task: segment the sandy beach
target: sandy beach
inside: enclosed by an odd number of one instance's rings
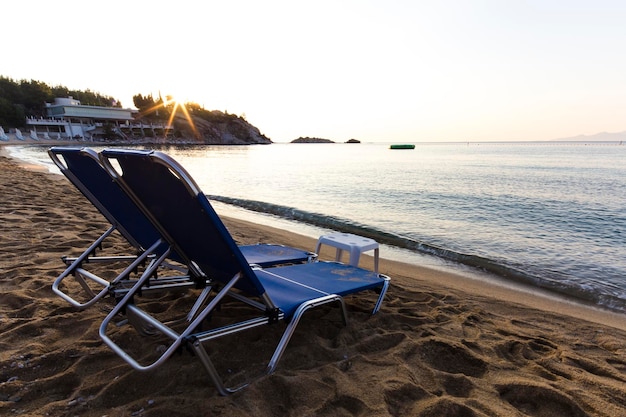
[[[108,227],[107,222],[64,177],[23,166],[0,153],[0,414],[36,416],[385,416],[551,416],[626,416],[626,317],[529,292],[520,291],[451,273],[386,260],[381,252],[380,271],[393,279],[380,313],[369,316],[376,295],[346,298],[350,321],[345,328],[334,305],[315,309],[305,315],[275,373],[256,380],[248,387],[229,397],[219,396],[197,359],[184,351],[153,372],[136,372],[101,342],[97,329],[113,302],[108,299],[85,311],[77,311],[51,291],[51,283],[64,269],[60,256],[78,254]],[[266,329],[246,336],[226,338],[210,346],[210,354],[226,373],[263,367],[277,339]],[[315,241],[300,235],[228,218],[224,221],[238,243],[279,243],[314,250]],[[149,300],[154,310],[167,311],[177,306],[171,295]],[[117,235],[108,249],[123,252],[129,248]],[[362,265],[371,269],[373,262],[366,256]],[[330,251],[319,254],[322,259],[331,259]]]

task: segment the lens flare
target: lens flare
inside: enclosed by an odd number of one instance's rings
[[[166,128],[170,129],[173,127],[173,123],[178,111],[180,110],[192,129],[195,138],[200,138],[199,133],[191,116],[186,106],[183,102],[177,100],[172,96],[168,95],[165,99],[160,99],[161,103],[158,103],[154,106],[146,110],[146,113],[158,112],[159,109],[165,109],[169,110],[169,117]]]

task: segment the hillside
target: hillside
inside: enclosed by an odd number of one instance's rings
[[[271,144],[272,142],[269,138],[262,134],[258,128],[252,125],[242,118],[216,111],[212,111],[213,117],[209,120],[192,115],[191,117],[194,127],[186,117],[181,114],[177,114],[175,118],[175,125],[179,135],[183,138],[190,139],[195,138],[198,142],[206,144],[243,145],[252,144]]]
[[[621,132],[603,132],[592,135],[579,135],[572,137],[555,139],[551,141],[581,142],[617,142],[626,141],[626,131]]]
[[[136,122],[151,125],[147,128],[141,126],[137,128],[129,127],[113,128],[120,120],[100,115],[93,120],[86,121],[91,113],[83,114],[81,123],[101,124],[94,129],[90,129],[88,134],[80,128],[81,134],[75,135],[70,131],[63,132],[56,128],[52,130],[67,137],[77,137],[84,135],[88,140],[122,141],[130,140],[151,141],[173,140],[177,142],[215,144],[268,144],[273,142],[242,117],[218,111],[207,110],[195,103],[186,103],[183,111],[178,110],[180,105],[167,98],[138,94],[132,97],[138,110]],[[79,106],[88,106],[106,108],[121,108],[120,102],[112,97],[89,91],[74,90],[63,86],[50,86],[43,82],[32,80],[15,80],[0,75],[0,125],[7,134],[16,135],[19,140],[23,132],[28,139],[32,129],[27,120],[49,118],[48,105],[58,99],[67,97],[77,101]],[[166,125],[174,114],[173,131],[164,132],[163,127],[151,128],[152,124],[159,125]],[[5,141],[9,138],[3,134],[0,139]],[[123,116],[122,123],[127,120]]]

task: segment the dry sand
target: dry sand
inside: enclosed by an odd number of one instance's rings
[[[382,260],[380,271],[392,276],[392,286],[378,315],[368,315],[376,295],[347,298],[350,323],[344,328],[335,307],[317,308],[306,314],[275,373],[256,380],[249,387],[229,397],[219,397],[196,358],[185,352],[171,358],[157,370],[145,373],[134,371],[102,343],[98,335],[98,326],[112,303],[108,299],[86,311],[77,311],[51,292],[51,283],[63,269],[60,256],[79,253],[108,226],[96,210],[63,177],[26,169],[0,155],[0,415],[66,416],[353,416],[626,416],[626,324],[623,316],[505,288],[435,270]],[[216,342],[208,349],[225,374],[241,375],[245,369],[261,369],[275,341],[276,331],[266,329]],[[313,249],[315,242],[308,238],[228,218],[225,222],[239,243],[273,242]],[[178,305],[171,295],[146,301],[153,311],[171,311]],[[127,245],[117,236],[109,249],[124,251]],[[130,341],[144,340],[138,336],[128,336]],[[371,267],[371,258],[363,265]]]

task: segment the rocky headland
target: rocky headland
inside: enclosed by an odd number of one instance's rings
[[[177,114],[175,118],[176,134],[183,138],[194,138],[198,143],[207,144],[241,145],[256,144],[272,144],[271,139],[262,134],[259,129],[251,124],[241,117],[224,113],[219,111],[211,111],[212,117],[208,120],[191,115],[190,119],[181,114]]]

